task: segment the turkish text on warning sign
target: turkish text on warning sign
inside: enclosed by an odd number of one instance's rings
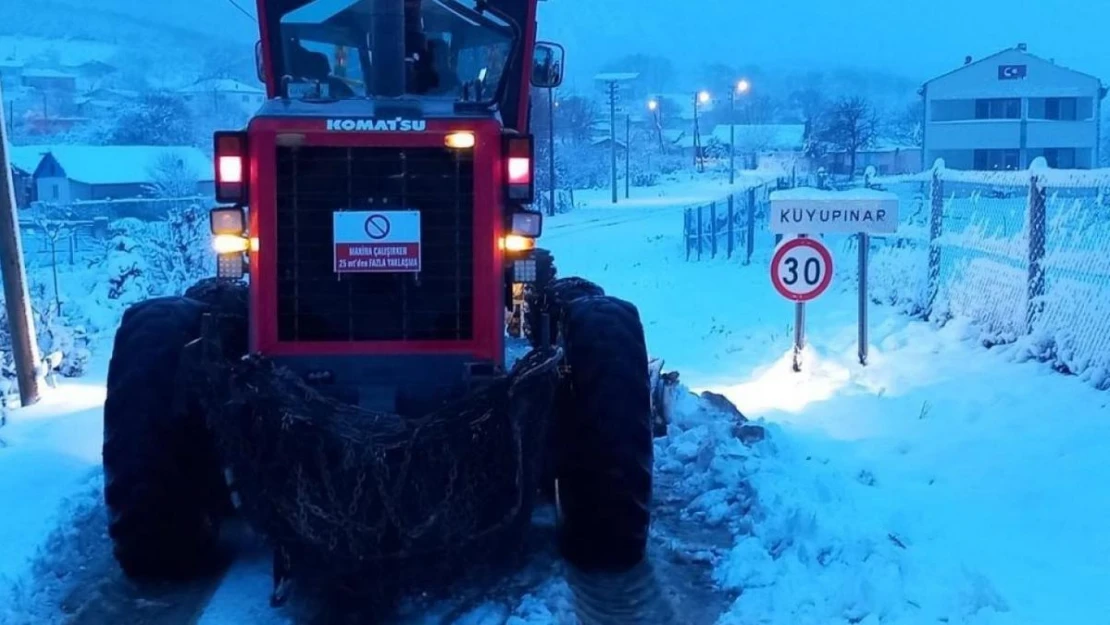
[[[777,249],[772,259],[771,268],[771,278],[774,287],[781,295],[791,301],[800,302],[810,301],[820,296],[830,285],[833,273],[832,256],[823,243],[818,240],[809,238],[796,238],[783,241]]]
[[[334,269],[335,273],[408,273],[421,271],[421,232],[419,211],[338,211],[333,213]]]

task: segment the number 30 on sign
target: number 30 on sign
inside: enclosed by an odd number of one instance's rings
[[[823,293],[830,285],[833,273],[833,261],[829,251],[819,240],[808,238],[796,238],[783,241],[775,252],[771,264],[771,280],[776,290],[784,297],[795,302],[807,302],[815,299]]]

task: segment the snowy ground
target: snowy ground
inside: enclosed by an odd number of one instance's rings
[[[830,292],[808,308],[808,346],[800,375],[789,369],[792,310],[770,287],[766,269],[770,239],[764,234],[753,265],[721,260],[690,263],[683,261],[681,206],[721,197],[716,183],[702,188],[667,188],[667,199],[647,195],[611,208],[602,193],[585,208],[549,219],[543,243],[554,250],[561,275],[585,275],[640,306],[651,349],[692,388],[719,391],[767,429],[767,440],[757,441],[732,418],[687,398],[679,403],[671,435],[657,442],[658,505],[651,567],[630,578],[600,581],[567,576],[547,548],[538,548],[534,566],[466,608],[423,606],[403,623],[511,624],[574,623],[576,605],[600,585],[609,594],[654,599],[643,622],[694,625],[876,623],[1022,624],[1107,623],[1110,601],[1101,588],[1110,576],[1110,501],[1103,462],[1110,449],[1110,396],[1038,364],[1021,362],[1018,350],[981,348],[973,329],[955,322],[938,329],[877,307],[872,310],[871,365],[856,364],[854,283],[849,269],[841,268]],[[104,395],[95,372],[34,409],[14,413],[12,423],[0,431],[0,497],[8,513],[0,516],[0,576],[20,581],[10,599],[0,584],[0,624],[67,622],[65,598],[81,567],[105,567],[103,550],[88,556],[90,539],[103,534],[103,519],[81,507],[97,492],[100,431],[98,403]],[[243,554],[206,603],[198,623],[292,623],[291,616],[266,606],[270,572],[264,552]],[[88,521],[70,529],[70,513]]]

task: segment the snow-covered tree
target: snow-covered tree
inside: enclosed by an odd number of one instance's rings
[[[920,100],[907,105],[900,110],[895,111],[886,121],[883,130],[884,137],[901,146],[922,146],[924,136],[923,130],[924,106]]]
[[[172,94],[155,92],[145,94],[132,105],[121,112],[109,137],[110,143],[120,145],[192,145],[195,139],[195,121],[191,112],[180,98]]]
[[[151,164],[149,175],[152,181],[150,190],[155,198],[185,198],[197,195],[199,173],[187,163],[171,154],[164,154],[159,157],[156,162]]]
[[[848,154],[850,170],[849,176],[854,176],[857,155],[860,150],[872,146],[878,138],[881,124],[873,106],[864,97],[856,96],[841,99],[828,111],[817,120],[815,127],[811,127],[812,139],[808,148],[814,152],[811,156],[827,153],[831,148]]]
[[[591,140],[595,128],[600,120],[601,113],[600,108],[596,102],[580,96],[569,96],[559,101],[555,116],[556,132],[574,144],[580,145],[587,143]]]

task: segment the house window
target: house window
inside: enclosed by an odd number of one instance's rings
[[[1043,155],[1049,167],[1056,169],[1074,169],[1076,166],[1076,150],[1073,148],[1047,148],[1043,150]]]
[[[60,189],[58,183],[53,183],[51,186],[51,199],[55,201],[59,200],[60,194]]]
[[[1020,164],[1020,154],[1018,149],[983,149],[974,151],[974,169],[979,170],[991,171],[998,170],[1015,170],[1019,168]]]
[[[251,102],[250,101],[250,96],[248,95],[243,95],[242,98],[242,102],[247,103]]]
[[[993,99],[980,99],[976,100],[976,119],[1019,119],[1021,116],[1021,98],[995,98]]]
[[[1073,121],[1077,119],[1077,102],[1076,98],[1046,98],[1045,103],[1045,119],[1052,120],[1058,120]]]

